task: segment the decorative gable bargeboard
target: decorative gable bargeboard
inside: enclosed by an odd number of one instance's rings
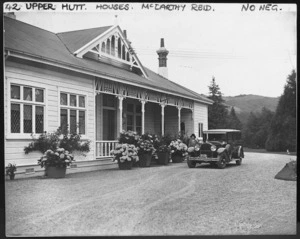
[[[74,55],[81,58],[88,55],[89,52],[97,56],[98,59],[101,60],[110,59],[118,63],[126,64],[131,72],[136,68],[135,72],[144,77],[147,78],[148,76],[140,61],[139,60],[125,34],[121,30],[119,26],[113,26],[85,45],[79,49],[74,52]]]

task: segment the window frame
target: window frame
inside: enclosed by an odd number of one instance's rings
[[[132,115],[133,117],[133,130],[131,130],[137,132],[137,127],[141,127],[141,130],[140,134],[142,134],[142,112],[137,112],[136,110],[136,106],[140,106],[141,103],[137,102],[135,102],[129,101],[131,102],[126,102],[126,130],[127,130],[128,125],[127,121],[128,115]],[[139,126],[137,126],[137,122],[136,118],[137,116],[141,116],[141,125]],[[133,112],[129,112],[127,109],[128,109],[128,104],[132,104],[133,106]]]
[[[6,133],[6,139],[32,139],[32,136],[37,137],[48,129],[47,110],[48,106],[47,101],[47,92],[48,90],[46,85],[38,83],[38,86],[34,86],[38,82],[31,82],[29,83],[24,80],[12,78],[7,78],[7,83],[6,88],[7,92],[7,96],[6,105],[7,103],[6,112],[7,116]],[[20,133],[11,133],[11,104],[20,104]],[[24,105],[28,105],[32,106],[32,133],[24,133]],[[42,106],[44,111],[43,117],[44,115],[43,124],[43,132],[41,133],[36,133],[36,123],[35,119],[36,115],[36,106]],[[11,85],[15,85],[20,87],[20,99],[11,99]],[[24,87],[32,88],[32,101],[28,101],[23,99],[24,93]],[[36,101],[35,94],[35,89],[39,89],[43,90],[43,102]]]
[[[203,128],[203,124],[204,123],[198,122],[198,135],[199,139],[201,136],[203,138],[204,137]]]
[[[87,121],[88,115],[87,117],[88,107],[88,94],[85,92],[80,91],[71,89],[73,90],[63,88],[59,88],[58,93],[58,127],[62,126],[61,125],[61,109],[66,109],[67,111],[67,124],[69,127],[69,131],[70,129],[70,120],[71,116],[70,113],[71,109],[76,111],[76,125],[80,124],[79,123],[79,112],[84,110],[85,114],[85,121],[84,125],[85,129],[85,133],[84,134],[80,134],[81,135],[83,139],[87,136]],[[67,94],[67,105],[61,105],[61,94]],[[79,107],[79,96],[83,96],[85,100],[85,107]],[[76,97],[76,106],[70,106],[71,100],[70,102],[71,95],[75,95]],[[76,133],[79,134],[79,128],[80,127],[76,127]]]

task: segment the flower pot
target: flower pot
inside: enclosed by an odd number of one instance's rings
[[[14,180],[15,176],[15,174],[11,174],[9,175],[10,179],[10,180]]]
[[[52,178],[64,178],[66,174],[66,167],[61,167],[47,166],[45,170],[46,170],[46,173],[47,177]]]
[[[158,156],[157,163],[161,165],[167,165],[169,162],[169,153],[167,152],[158,152],[157,155]]]
[[[174,163],[178,163],[183,162],[183,156],[181,155],[175,154],[177,155],[172,155],[172,162]]]
[[[118,161],[118,165],[120,170],[128,170],[132,169],[133,162],[131,161],[127,161],[127,160],[123,162]]]
[[[139,163],[140,167],[150,167],[152,155],[150,154],[143,154],[139,156]]]

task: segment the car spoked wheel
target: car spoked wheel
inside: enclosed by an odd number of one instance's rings
[[[196,164],[196,162],[191,161],[188,159],[187,158],[187,163],[189,168],[195,168]]]
[[[242,163],[242,158],[241,158],[237,160],[236,159],[236,164],[239,165],[243,164]]]
[[[219,155],[218,158],[218,160],[217,165],[219,169],[224,169],[226,166],[226,159],[225,155],[221,154],[223,155]]]

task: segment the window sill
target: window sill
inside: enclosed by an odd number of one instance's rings
[[[19,134],[13,135],[15,134],[9,134],[8,136],[7,134],[5,138],[8,140],[21,139],[19,140],[26,139],[31,140],[34,138],[29,134],[30,135],[24,134]]]
[[[9,134],[7,135],[6,135],[5,139],[8,140],[28,140],[39,139],[37,138],[41,135],[39,134],[30,135],[32,134]],[[88,138],[86,135],[82,135],[80,139],[85,141],[89,139]],[[59,138],[61,139],[64,137],[62,136]]]

